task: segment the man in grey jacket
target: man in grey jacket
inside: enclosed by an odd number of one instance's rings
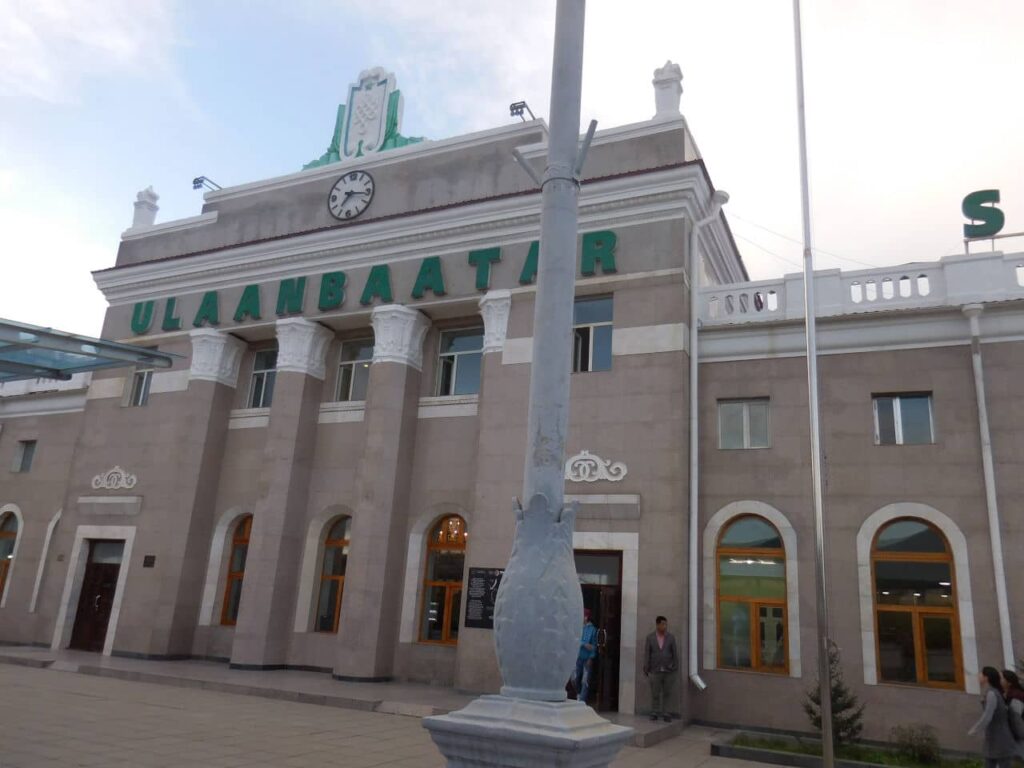
[[[650,681],[651,693],[651,720],[657,720],[660,715],[666,723],[672,719],[668,709],[670,705],[673,687],[678,668],[678,652],[674,636],[667,631],[667,618],[659,615],[656,619],[656,630],[647,636],[643,656],[643,671]]]

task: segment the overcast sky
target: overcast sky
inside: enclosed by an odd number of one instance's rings
[[[330,138],[336,107],[359,71],[377,64],[395,72],[405,99],[403,133],[436,139],[506,124],[510,101],[525,99],[538,116],[547,116],[555,0],[422,2],[418,0],[249,2],[149,0],[0,0],[0,316],[81,333],[98,334],[105,303],[89,272],[113,265],[120,234],[130,223],[135,192],[151,184],[161,197],[158,222],[198,214],[202,201],[189,182],[202,173],[225,186],[292,172],[323,151]],[[1024,3],[987,0],[804,0],[804,43],[814,238],[818,268],[857,269],[938,258],[962,251],[960,201],[972,189],[999,188],[1008,232],[1024,230],[1024,70],[1020,48],[1024,33]],[[683,108],[716,186],[732,194],[726,212],[753,280],[800,270],[800,224],[791,0],[591,0],[588,8],[582,117],[608,127],[648,119],[654,112],[652,73],[668,59],[680,63],[684,76]]]

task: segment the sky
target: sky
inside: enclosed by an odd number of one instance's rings
[[[525,99],[538,117],[548,116],[555,0],[473,1],[354,0],[0,0],[0,317],[92,335],[99,333],[106,304],[89,273],[113,265],[121,232],[130,225],[136,192],[151,185],[160,196],[158,222],[197,215],[203,202],[190,179],[204,174],[224,187],[293,172],[327,148],[338,104],[360,71],[378,65],[394,72],[405,103],[402,134],[439,139],[507,124],[509,103]],[[1018,97],[1024,76],[1019,50],[1024,34],[1024,3],[995,0],[803,0],[805,86],[815,266],[853,270],[935,259],[963,251],[961,199],[972,190],[999,188],[1008,232],[1024,231],[1024,102]],[[684,74],[681,105],[716,187],[731,193],[725,211],[752,280],[769,279],[801,270],[801,223],[791,0],[591,0],[587,9],[582,120],[598,119],[600,129],[649,119],[654,114],[652,71],[671,58]],[[1004,241],[1006,251],[1024,250],[1024,238]]]

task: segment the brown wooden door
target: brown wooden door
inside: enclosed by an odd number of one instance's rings
[[[598,651],[591,679],[591,692],[587,701],[598,711],[618,711],[619,665],[621,626],[621,553],[616,551],[575,550],[575,555],[577,570],[581,583],[584,607],[591,610],[591,620],[598,629],[597,642]]]
[[[99,652],[103,650],[120,568],[120,556],[124,542],[100,541],[90,541],[90,551],[83,579],[70,645],[74,649]]]

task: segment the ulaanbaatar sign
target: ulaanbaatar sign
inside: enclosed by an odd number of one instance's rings
[[[306,311],[307,284],[317,280],[316,310],[321,313],[339,310],[345,303],[350,286],[345,271],[329,271],[317,276],[284,278],[278,282],[273,314],[280,317],[302,314]],[[160,314],[159,331],[170,332],[181,330],[187,320],[195,328],[220,325],[222,318],[220,291],[208,290],[202,294],[197,310],[191,318],[183,318],[177,296],[164,298],[162,315],[157,308],[157,300],[153,299],[136,303],[132,310],[131,327],[133,334],[142,335],[154,331],[154,320]],[[602,274],[616,273],[615,250],[617,238],[612,230],[582,234],[580,256],[580,276],[594,276],[599,268]],[[378,264],[371,267],[361,290],[358,303],[365,307],[376,303],[390,303],[395,301],[390,264]],[[429,292],[439,298],[447,293],[441,258],[435,255],[421,260],[416,278],[409,294],[413,300],[423,299]],[[244,287],[231,316],[235,323],[262,320],[266,311],[260,284],[251,284]],[[490,288],[491,266],[502,261],[501,247],[492,247],[468,252],[467,267],[475,270],[475,289],[482,292]],[[517,279],[521,286],[535,283],[538,267],[539,241],[532,241]]]

